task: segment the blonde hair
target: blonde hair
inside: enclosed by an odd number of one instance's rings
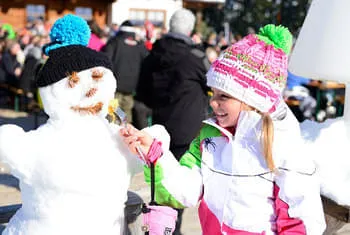
[[[257,112],[258,113],[262,116],[262,136],[261,140],[263,151],[264,158],[266,163],[268,167],[271,171],[275,171],[276,170],[275,165],[273,160],[272,151],[274,135],[274,131],[272,119],[269,113],[263,113],[248,105],[244,103],[242,103],[242,110],[253,111]]]
[[[273,123],[271,117],[269,113],[262,113],[262,140],[263,152],[266,163],[268,167],[271,171],[275,171],[275,165],[273,159],[272,152],[272,148],[274,136],[274,132]]]

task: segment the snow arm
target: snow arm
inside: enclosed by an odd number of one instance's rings
[[[4,125],[0,127],[0,161],[7,164],[12,170],[20,171],[21,172],[26,171],[26,168],[28,168],[28,162],[30,161],[30,157],[28,152],[30,147],[30,143],[28,142],[28,138],[26,138],[26,134],[22,128],[18,126],[14,125]]]

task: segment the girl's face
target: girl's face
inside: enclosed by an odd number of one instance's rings
[[[234,127],[237,125],[238,119],[242,106],[242,102],[236,99],[224,92],[214,88],[211,90],[213,91],[213,95],[210,101],[210,105],[212,108],[215,116],[216,116],[218,123],[221,127],[227,128],[230,127]]]

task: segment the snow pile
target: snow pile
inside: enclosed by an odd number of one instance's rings
[[[301,123],[301,127],[302,135],[306,143],[305,152],[309,156],[315,161],[321,181],[321,193],[341,205],[346,205],[350,206],[350,139],[347,133],[348,128],[342,118],[335,119],[331,119],[327,120],[323,123],[319,123],[307,120]]]

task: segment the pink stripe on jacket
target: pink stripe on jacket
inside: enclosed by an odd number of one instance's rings
[[[274,183],[275,208],[276,216],[276,234],[281,235],[306,235],[306,230],[302,220],[295,218],[291,218],[288,213],[289,205],[283,201],[279,197],[279,187]],[[254,233],[235,229],[231,228],[224,224],[221,226],[219,221],[212,211],[208,207],[205,201],[203,199],[199,206],[199,216],[202,229],[204,235],[221,235],[223,231],[226,235],[264,235],[265,232],[258,233]]]

